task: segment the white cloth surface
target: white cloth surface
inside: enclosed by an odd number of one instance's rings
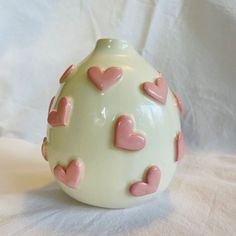
[[[235,188],[236,176],[236,42],[236,1],[230,0],[112,0],[64,0],[52,1],[44,0],[36,1],[0,0],[0,137],[10,137],[19,139],[0,139],[0,235],[136,235],[213,235],[220,236],[236,235],[236,192]],[[39,150],[39,145],[28,143],[24,140],[38,144],[45,135],[47,123],[47,111],[50,100],[59,87],[58,79],[68,65],[78,63],[92,50],[97,39],[106,37],[128,39],[135,47],[156,69],[163,72],[172,90],[176,91],[184,105],[184,113],[182,117],[182,125],[189,153],[180,164],[169,189],[152,202],[132,209],[110,210],[91,207],[77,202],[64,194],[54,182],[47,163],[42,160]]]
[[[103,236],[110,235],[133,236],[156,235],[165,236],[176,235],[187,236],[191,235],[206,236],[233,236],[236,232],[236,206],[235,202],[236,194],[236,160],[235,156],[215,154],[188,155],[180,162],[175,175],[168,189],[155,200],[133,208],[113,210],[92,207],[78,202],[72,199],[60,190],[59,186],[54,182],[47,163],[41,158],[39,145],[34,145],[21,140],[1,138],[0,143],[1,176],[0,181],[0,235],[41,235],[45,236],[62,235],[80,235]]]

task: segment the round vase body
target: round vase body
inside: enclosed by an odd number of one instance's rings
[[[79,65],[69,69],[61,79],[61,86],[49,109],[47,141],[47,157],[52,173],[56,174],[56,179],[63,191],[75,199],[88,204],[108,208],[123,208],[133,206],[155,197],[166,189],[172,178],[176,168],[176,160],[177,152],[176,137],[180,130],[180,114],[175,97],[168,87],[165,102],[157,100],[148,89],[143,89],[146,82],[155,84],[155,80],[163,76],[147,63],[133,48],[130,44],[123,40],[100,39],[92,53]],[[147,176],[149,171],[152,166],[159,168],[158,180]],[[128,119],[123,130],[118,130],[118,122],[120,118]],[[138,194],[132,193],[131,185],[140,183]],[[78,167],[67,167],[72,160],[80,161]],[[156,86],[154,93],[159,91],[163,95],[162,89]],[[139,147],[135,146],[139,138],[143,138]],[[68,173],[74,169],[79,173]],[[89,72],[92,67],[96,69]],[[70,185],[70,177],[73,181]],[[59,169],[55,170],[59,165]]]

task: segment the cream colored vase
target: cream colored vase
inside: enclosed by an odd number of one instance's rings
[[[95,49],[79,66],[70,66],[60,78],[60,87],[58,92],[52,100],[49,108],[48,121],[48,132],[42,146],[42,154],[49,162],[51,170],[62,190],[75,199],[91,205],[109,208],[123,208],[133,206],[153,198],[166,189],[174,174],[177,162],[183,156],[183,137],[180,126],[180,115],[182,107],[178,98],[167,86],[165,78],[144,60],[127,41],[115,39],[102,39],[97,42]]]

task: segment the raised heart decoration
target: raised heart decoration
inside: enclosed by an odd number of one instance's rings
[[[60,83],[64,83],[65,81],[75,68],[77,66],[73,65],[70,65],[66,70],[61,77],[59,81]]]
[[[132,195],[135,196],[142,196],[156,192],[160,183],[161,173],[160,169],[156,166],[153,166],[149,168],[143,181],[140,181],[136,182],[130,186],[129,190]]]
[[[43,142],[41,148],[41,152],[45,160],[48,161],[48,142],[46,137],[44,137]]]
[[[48,123],[53,127],[63,126],[67,126],[69,122],[70,115],[72,108],[72,102],[70,97],[62,97],[59,102],[57,107],[58,108],[51,111],[48,116]]]
[[[53,96],[51,100],[49,105],[48,114],[50,113],[51,109],[55,99],[55,96]]]
[[[73,160],[66,166],[68,167],[64,167],[58,164],[54,169],[54,174],[57,179],[61,182],[67,186],[71,188],[76,188],[78,185],[80,181],[82,173],[82,163],[78,160]]]
[[[113,85],[121,78],[122,74],[122,69],[117,67],[110,67],[104,71],[102,70],[98,67],[92,66],[94,67],[90,67],[87,72],[88,76],[88,78],[99,90],[104,91],[111,87]]]
[[[175,140],[176,146],[176,161],[178,161],[182,159],[184,154],[184,137],[182,132],[179,132],[176,136]]]
[[[176,94],[176,93],[172,91],[172,93],[176,101],[176,104],[180,113],[184,112],[183,111],[183,107],[182,103]]]
[[[114,145],[119,148],[130,151],[137,151],[143,149],[145,145],[145,138],[142,134],[138,133],[135,133],[133,130],[133,121],[129,116],[123,115],[118,118],[115,128],[115,136]]]
[[[143,85],[143,89],[146,94],[154,99],[159,102],[163,104],[167,103],[166,102],[168,91],[168,87],[166,83],[164,78],[161,77],[161,78],[155,80],[155,83],[149,82],[145,82]]]

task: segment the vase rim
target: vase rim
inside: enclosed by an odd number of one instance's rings
[[[121,42],[128,43],[128,41],[124,39],[118,38],[100,38],[96,41],[99,42],[109,42],[107,41],[112,42]]]

